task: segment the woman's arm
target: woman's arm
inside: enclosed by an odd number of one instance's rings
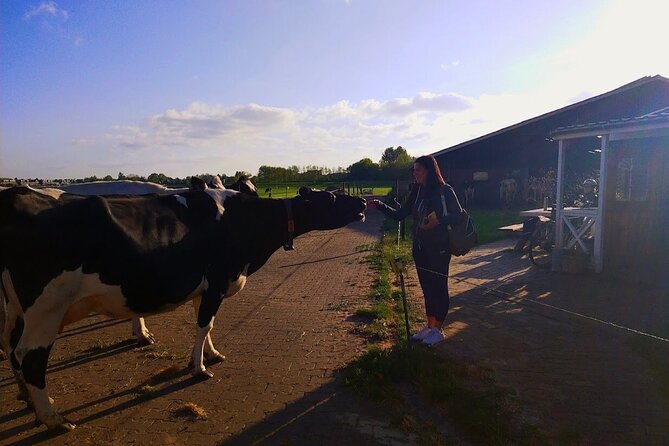
[[[411,214],[416,197],[417,191],[417,187],[413,187],[406,199],[403,205],[397,210],[378,200],[374,200],[377,209],[381,211],[384,215],[397,221],[403,220],[404,219]]]

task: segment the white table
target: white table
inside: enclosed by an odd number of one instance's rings
[[[566,243],[566,248],[571,249],[577,242],[585,253],[590,253],[584,242],[584,237],[596,222],[598,208],[594,207],[585,208],[581,207],[565,207],[562,211],[562,220],[569,230],[572,236]],[[538,217],[543,220],[551,217],[552,209],[547,209],[540,208],[522,211],[518,214],[523,218],[532,217]]]

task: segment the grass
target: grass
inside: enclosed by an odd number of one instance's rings
[[[384,233],[382,240],[371,246],[370,253],[366,258],[368,264],[378,275],[372,286],[369,295],[370,306],[357,309],[356,315],[371,319],[362,331],[373,341],[385,341],[389,339],[397,326],[401,323],[402,308],[401,294],[394,290],[391,277],[392,265],[397,258],[405,264],[411,263],[411,244],[410,240],[401,241],[398,249],[397,240],[397,223],[387,220],[384,224]]]
[[[186,402],[180,407],[176,409],[172,412],[174,416],[179,417],[185,417],[191,421],[202,420],[207,420],[208,416],[207,412],[202,408],[194,403],[190,402]]]
[[[127,341],[123,339],[118,338],[113,340],[107,339],[96,339],[92,346],[84,350],[85,353],[101,353],[123,344]]]
[[[490,445],[546,445],[579,444],[580,434],[573,432],[561,432],[554,436],[549,436],[532,425],[515,422],[518,401],[513,390],[500,386],[494,381],[490,370],[455,357],[438,356],[435,351],[418,346],[407,348],[405,339],[401,295],[390,265],[394,258],[400,258],[405,265],[411,264],[411,221],[406,225],[407,240],[397,242],[397,223],[387,220],[381,240],[367,259],[370,267],[379,274],[370,293],[370,306],[357,310],[356,314],[369,318],[368,329],[363,331],[370,335],[371,344],[367,352],[346,367],[342,373],[342,383],[361,395],[396,407],[406,415],[410,429],[423,433],[421,444],[433,445],[444,444],[444,438],[420,423],[409,413],[399,383],[407,383],[435,409],[447,417],[460,434],[473,444]],[[509,211],[474,211],[472,216],[477,224],[477,228],[483,244],[501,237],[496,228],[518,220],[517,213]],[[416,314],[409,301],[410,320],[422,320],[425,316]]]
[[[399,382],[410,382],[420,394],[426,397],[431,405],[443,410],[468,440],[476,444],[531,444],[522,442],[523,433],[513,433],[511,425],[512,406],[516,403],[512,391],[496,385],[487,372],[483,373],[480,368],[468,364],[455,358],[442,358],[437,356],[435,352],[424,348],[407,348],[405,343],[397,343],[392,348],[384,350],[373,347],[345,370],[342,381],[358,393],[375,400],[401,404],[402,396],[398,386]]]
[[[342,182],[324,182],[322,183],[302,184],[292,183],[256,184],[258,193],[261,197],[268,198],[269,192],[265,190],[272,187],[272,198],[289,198],[295,196],[300,187],[305,185],[312,188],[324,190],[329,186],[342,186]],[[350,182],[345,182],[346,185],[360,185],[364,191],[371,191],[372,195],[385,196],[391,191],[392,187],[391,183],[378,183],[370,184],[362,182],[358,183]]]
[[[480,244],[484,244],[505,238],[507,235],[501,231],[498,231],[497,228],[522,222],[522,219],[519,215],[518,211],[508,210],[467,210],[474,222],[478,235]]]

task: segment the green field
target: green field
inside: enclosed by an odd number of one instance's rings
[[[264,184],[260,183],[256,184],[257,189],[259,196],[267,198],[269,194],[268,188],[271,188],[272,198],[287,198],[295,196],[300,187],[305,185],[315,189],[319,189],[323,190],[330,186],[345,187],[347,191],[350,189],[351,195],[360,195],[361,190],[363,195],[373,195],[386,196],[391,190],[393,185],[389,182],[384,183],[374,182],[358,182],[360,183],[348,182],[341,183],[337,182],[328,182],[326,183],[314,183],[310,184],[294,183],[284,183]]]

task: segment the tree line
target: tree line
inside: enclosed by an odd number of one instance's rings
[[[313,165],[281,167],[261,165],[256,175],[243,171],[237,171],[232,177],[225,174],[218,174],[225,184],[232,183],[242,176],[249,178],[259,184],[271,184],[291,182],[301,182],[307,184],[322,182],[363,181],[389,181],[399,179],[407,179],[411,177],[410,169],[414,160],[402,146],[386,148],[379,161],[375,162],[369,158],[364,158],[346,168],[341,167],[333,168],[321,167]],[[92,176],[75,180],[52,180],[56,183],[73,182],[79,183],[86,182],[123,180],[146,181],[164,185],[168,187],[183,187],[190,183],[190,175],[184,178],[170,177],[162,173],[152,173],[146,177],[134,174],[125,174],[120,171],[115,178],[110,175],[102,177]],[[198,177],[208,182],[212,181],[216,174],[204,173],[193,176]],[[34,179],[35,183],[42,180]]]

